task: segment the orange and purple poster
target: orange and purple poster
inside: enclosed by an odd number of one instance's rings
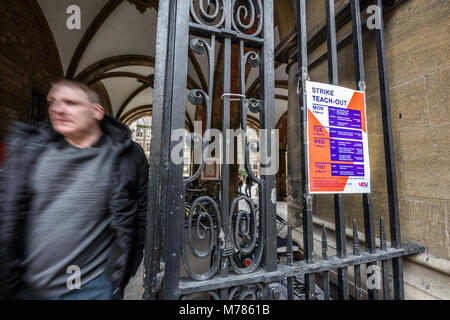
[[[310,194],[359,193],[370,193],[370,165],[365,100],[364,92],[327,84],[306,81],[307,121],[308,189]]]

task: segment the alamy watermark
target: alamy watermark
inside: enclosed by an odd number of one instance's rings
[[[382,285],[381,270],[377,265],[371,265],[367,267],[366,271],[367,277],[367,281],[366,285],[368,290],[380,290]]]
[[[367,8],[367,14],[369,15],[366,22],[367,28],[371,30],[376,29],[381,29],[382,18],[381,14],[382,12],[380,7],[376,5],[369,5]]]
[[[69,30],[80,30],[81,28],[81,10],[79,6],[77,5],[71,5],[67,7],[66,12],[69,16],[66,21],[66,25]]]
[[[75,265],[71,265],[67,267],[66,273],[69,274],[67,281],[66,280],[67,288],[70,290],[77,290],[81,289],[81,270],[79,266]]]
[[[66,10],[66,13],[69,15],[66,21],[66,25],[69,30],[81,30],[81,8],[77,5],[69,5]],[[369,5],[366,12],[368,16],[366,23],[368,29],[372,30],[375,29],[381,29],[381,8],[377,5]]]
[[[278,129],[260,129],[258,138],[250,139],[246,131],[239,129],[229,129],[225,130],[225,140],[223,132],[217,129],[209,129],[202,133],[201,121],[196,121],[194,127],[194,132],[186,135],[184,128],[177,129],[172,131],[171,138],[173,145],[170,156],[172,163],[179,165],[187,162],[197,164],[201,164],[206,161],[210,160],[214,160],[220,164],[247,164],[252,165],[257,163],[250,163],[250,158],[254,159],[260,166],[260,175],[275,175],[278,171],[279,139],[279,133]],[[189,153],[193,150],[191,157],[185,158],[186,148]],[[257,156],[249,157],[252,154],[257,154]]]

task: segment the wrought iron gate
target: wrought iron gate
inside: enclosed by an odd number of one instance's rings
[[[335,195],[337,255],[328,258],[325,228],[323,234],[323,254],[321,259],[313,258],[312,197],[303,184],[303,234],[304,260],[293,262],[291,250],[286,263],[277,263],[275,174],[254,175],[248,163],[248,143],[244,138],[245,170],[258,185],[259,203],[255,204],[251,199],[243,195],[229,195],[230,165],[224,161],[221,165],[219,200],[204,195],[194,200],[188,214],[188,229],[184,229],[186,184],[198,178],[205,165],[205,158],[192,176],[183,178],[183,163],[172,161],[171,156],[183,138],[173,138],[173,131],[185,128],[186,101],[205,109],[207,130],[211,127],[216,43],[221,42],[223,64],[222,95],[222,159],[226,159],[229,152],[226,130],[230,128],[230,104],[236,97],[239,102],[241,129],[246,132],[247,110],[260,114],[260,129],[268,129],[269,137],[260,145],[260,150],[271,150],[270,130],[274,128],[274,49],[273,0],[161,0],[159,4],[153,112],[153,133],[151,149],[145,266],[145,299],[183,299],[202,291],[213,299],[279,299],[279,282],[287,279],[288,298],[294,298],[294,277],[304,275],[305,299],[315,299],[315,274],[321,274],[324,280],[324,298],[330,298],[329,272],[337,269],[339,299],[349,299],[348,268],[353,267],[355,272],[355,299],[362,299],[361,265],[372,265],[381,260],[384,298],[389,298],[388,261],[392,259],[394,298],[403,299],[403,283],[402,256],[422,252],[423,248],[414,244],[401,244],[400,237],[390,114],[389,92],[383,27],[376,31],[384,128],[392,247],[388,249],[382,222],[380,250],[375,247],[374,222],[371,195],[363,195],[366,248],[362,253],[359,249],[356,224],[354,228],[354,252],[346,253],[345,215],[342,195]],[[306,20],[305,0],[297,0],[297,11],[300,105],[303,122],[304,83],[308,78]],[[355,74],[357,89],[364,90],[364,73],[359,0],[351,0],[355,61]],[[207,88],[194,88],[186,95],[189,50],[198,55],[205,55],[208,60]],[[327,16],[328,51],[330,83],[338,84],[334,0],[325,0]],[[246,98],[245,72],[249,68],[259,68],[260,86],[259,100]],[[239,49],[239,93],[231,93],[231,57],[232,45]],[[191,268],[188,253],[205,261],[206,271],[196,272]],[[191,224],[194,209],[199,203],[209,208],[200,213],[206,224]],[[208,239],[206,249],[199,251],[191,239],[193,225],[198,239]],[[270,155],[261,152],[261,170],[270,165]],[[240,265],[238,256],[251,253],[253,258],[247,265]],[[368,299],[378,299],[377,289],[368,290]],[[180,267],[184,268],[189,277],[180,279]],[[305,163],[306,149],[302,143],[302,163]],[[301,125],[300,140],[305,141],[304,129]],[[288,235],[288,248],[292,247],[290,229]],[[240,202],[246,203],[246,210],[238,207]],[[305,182],[306,173],[303,165],[302,178]],[[244,236],[248,240],[244,243],[240,242]],[[375,2],[381,8],[381,0]]]

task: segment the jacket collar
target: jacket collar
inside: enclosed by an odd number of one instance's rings
[[[118,120],[110,116],[105,115],[101,123],[102,132],[110,136],[114,144],[122,144],[127,141],[131,140],[131,132],[129,128],[124,124]]]

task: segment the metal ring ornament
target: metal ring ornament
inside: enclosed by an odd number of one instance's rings
[[[190,90],[188,94],[188,99],[191,104],[197,106],[203,103],[204,99],[208,101],[209,100],[209,96],[203,90],[199,89],[192,89],[194,90]]]
[[[255,68],[259,66],[260,62],[260,58],[258,53],[254,51],[250,51],[246,53],[243,58],[252,68]]]
[[[249,153],[250,151],[255,153],[259,152],[259,141],[257,139],[253,139],[248,142],[248,149]]]
[[[220,238],[221,218],[218,206],[215,200],[207,196],[202,196],[194,200],[189,210],[187,236],[188,236],[189,247],[194,256],[200,259],[203,259],[213,252],[214,248],[218,249],[220,244]],[[192,241],[192,222],[195,208],[202,202],[207,202],[212,205],[215,216],[215,224],[210,212],[202,211],[197,218],[196,227],[196,233],[198,238],[202,240],[206,239],[206,233],[210,231],[210,236],[208,248],[202,251],[196,249]],[[201,281],[210,279],[216,274],[220,263],[220,255],[216,254],[212,265],[206,273],[200,274],[193,272],[188,262],[186,254],[185,241],[183,241],[181,248],[184,266],[186,271],[193,279]],[[200,220],[205,217],[207,218],[209,230],[200,224]],[[218,230],[214,230],[216,226]]]
[[[261,105],[261,101],[255,98],[250,98],[248,99],[242,99],[241,104],[241,127],[244,132],[244,142],[242,148],[245,160],[244,166],[247,173],[251,178],[254,181],[259,185],[262,181],[256,177],[250,167],[249,160],[249,144],[246,137],[247,131],[247,115],[249,110],[254,113],[260,113],[262,110]],[[243,41],[241,41],[240,46],[241,58],[240,63],[241,81],[240,79],[241,92],[245,92],[245,79],[243,71],[247,63],[253,68],[259,67],[260,63],[260,59],[258,53],[254,51],[249,51],[244,55],[244,48]],[[259,149],[259,142],[256,148]],[[251,140],[250,145],[253,143]]]
[[[195,132],[191,132],[193,133],[189,133],[186,138],[186,143],[190,148],[194,148],[204,147],[207,143],[205,139],[199,134]]]
[[[257,283],[258,284],[247,286],[237,286],[231,289],[229,293],[228,298],[230,300],[260,300],[264,299],[265,294],[263,293],[267,290],[266,289],[263,284]]]
[[[224,23],[225,19],[225,15],[223,12],[223,0],[207,0],[208,11],[213,5],[215,9],[214,12],[210,14],[210,13],[205,10],[204,4],[204,0],[191,0],[190,12],[192,17],[193,21],[198,24],[210,27],[217,28],[221,27]],[[199,17],[195,9],[197,6],[200,17]],[[217,20],[219,21],[214,24],[213,22]]]
[[[262,4],[260,0],[233,0],[232,3],[233,14],[232,15],[232,26],[234,30],[245,35],[250,36],[256,37],[261,34],[263,23],[262,8]],[[249,32],[253,27],[257,22],[257,27],[254,33],[249,34]],[[245,18],[248,22],[246,23],[241,20]],[[237,1],[239,1],[237,7],[236,6]]]
[[[185,184],[193,181],[199,177],[205,165],[205,162],[203,158],[203,151],[207,144],[206,140],[197,133],[188,135],[188,142],[191,149],[192,147],[192,143],[192,138],[199,136],[201,137],[202,145],[202,157],[200,166],[197,170],[192,176],[188,177],[183,180]],[[198,105],[202,104],[205,99],[208,107],[209,107],[210,103],[210,97],[203,90],[199,89],[194,89],[189,91],[188,95],[188,99],[190,103],[194,105]],[[207,126],[207,130],[209,127],[210,119],[207,119]],[[198,143],[197,145],[194,147],[198,147]]]
[[[248,254],[255,250],[256,247],[257,251],[255,257],[249,266],[241,268],[236,261],[236,255],[234,255],[230,258],[230,262],[235,272],[239,274],[247,274],[255,271],[259,265],[262,257],[262,246],[260,242],[261,238],[258,235],[259,227],[256,209],[251,199],[245,196],[239,196],[234,199],[230,207],[230,211],[229,218],[231,222],[233,221],[232,217],[236,207],[241,200],[245,201],[250,209],[250,214],[244,210],[240,210],[237,212],[236,219],[234,222],[234,245],[240,254]],[[251,241],[244,247],[241,247],[240,238],[245,237]],[[228,232],[232,235],[232,223],[230,223]],[[245,216],[247,220],[242,226],[241,221]]]
[[[249,110],[253,113],[260,113],[261,111],[261,101],[255,98],[251,98],[247,100],[247,106]]]
[[[206,116],[206,126],[205,131],[209,130],[211,125],[212,101],[211,97],[213,94],[213,88],[212,82],[214,62],[214,57],[215,37],[214,34],[211,38],[211,45],[205,40],[201,38],[195,38],[190,41],[190,47],[193,52],[197,54],[203,54],[206,52],[208,56],[210,72],[209,86],[208,93],[200,89],[195,89],[191,90],[188,94],[188,100],[192,105],[198,106],[204,103],[205,110]],[[183,180],[185,184],[186,184],[195,180],[200,176],[205,166],[205,160],[203,157],[203,152],[207,145],[207,141],[202,137],[203,144],[202,145],[201,159],[201,163],[196,172],[192,176],[188,177]]]
[[[199,38],[195,38],[191,40],[189,46],[193,52],[194,52],[199,55],[205,53],[206,50],[205,45],[205,41],[202,39]]]

